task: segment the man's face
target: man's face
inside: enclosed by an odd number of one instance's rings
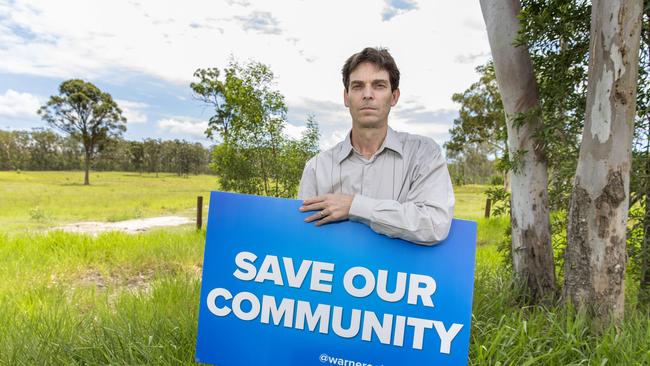
[[[392,92],[388,72],[379,68],[374,64],[365,62],[361,64],[351,72],[348,88],[344,93],[344,98],[345,106],[349,108],[353,120],[353,124],[360,127],[371,128],[376,128],[387,124],[387,118],[390,111],[391,107],[396,105],[400,94],[398,89]]]

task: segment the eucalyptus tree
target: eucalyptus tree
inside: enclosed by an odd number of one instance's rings
[[[101,144],[113,138],[119,137],[126,129],[126,118],[122,116],[122,111],[108,93],[103,92],[93,84],[79,79],[71,79],[59,84],[59,94],[51,96],[48,102],[38,110],[38,114],[51,126],[67,134],[83,144],[84,150],[84,185],[89,185],[89,171],[94,157]]]
[[[630,193],[629,189],[632,143],[633,139],[638,73],[640,36],[643,4],[642,0],[593,0],[592,5],[588,85],[585,120],[578,162],[569,209],[564,291],[565,297],[579,307],[589,307],[600,319],[621,318],[624,314],[627,223]]]
[[[494,63],[496,77],[506,117],[509,153],[512,164],[511,189],[511,222],[513,267],[517,281],[523,284],[535,301],[553,298],[556,290],[554,261],[551,243],[547,190],[548,179],[546,158],[537,134],[543,127],[539,102],[539,93],[530,56],[526,47],[515,44],[521,25],[518,17],[521,9],[519,0],[480,0]]]

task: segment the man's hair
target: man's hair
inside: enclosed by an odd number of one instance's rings
[[[371,63],[380,69],[388,72],[392,92],[398,88],[399,84],[400,73],[394,60],[386,48],[378,48],[368,47],[359,52],[349,57],[342,68],[343,84],[347,92],[350,80],[350,74],[361,64],[366,62]]]

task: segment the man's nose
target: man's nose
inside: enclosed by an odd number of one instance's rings
[[[363,99],[372,99],[373,97],[373,92],[371,87],[365,87],[363,90],[363,95],[362,93]]]

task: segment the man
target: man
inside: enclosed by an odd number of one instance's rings
[[[300,211],[317,211],[304,220],[319,225],[349,219],[367,224],[376,232],[392,237],[397,237],[420,244],[431,245],[447,237],[453,214],[454,197],[448,170],[440,148],[431,138],[394,131],[388,126],[388,116],[391,108],[397,104],[400,95],[399,84],[399,71],[391,55],[384,49],[366,48],[347,60],[342,70],[344,89],[344,102],[352,117],[352,128],[346,139],[327,151],[322,152],[308,161],[303,172],[298,195],[303,201]]]

